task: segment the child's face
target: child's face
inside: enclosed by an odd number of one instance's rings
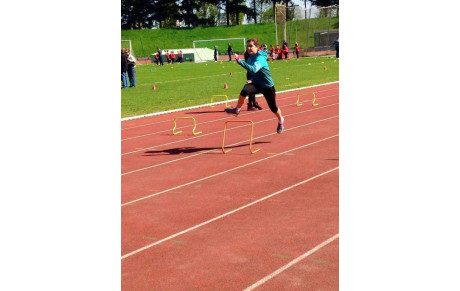
[[[253,41],[247,43],[247,51],[249,55],[253,55],[257,53],[258,51],[257,45],[256,47]]]

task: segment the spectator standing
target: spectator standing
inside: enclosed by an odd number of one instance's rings
[[[160,48],[157,48],[157,50],[159,63],[162,67],[164,65],[163,63],[162,52]]]
[[[127,73],[128,65],[127,57],[126,52],[124,48],[122,48],[121,51],[121,73],[122,89],[124,89],[128,87]]]
[[[295,51],[297,59],[299,59],[299,46],[297,42],[295,44]]]
[[[336,58],[339,59],[339,37],[338,35],[336,39],[333,43],[333,46],[335,46],[336,54]]]
[[[135,58],[131,53],[129,49],[125,51],[126,52],[128,64],[128,75],[130,84],[129,88],[134,88],[136,85],[135,77],[135,73],[136,59]]]
[[[272,62],[275,58],[275,49],[273,45],[269,45],[271,46],[270,51],[270,57],[272,58]]]
[[[233,50],[230,43],[228,43],[228,46],[227,53],[228,51],[229,61],[233,60],[232,59],[232,57],[231,57],[233,53]]]
[[[283,50],[284,58],[287,59],[289,58],[289,49],[286,41],[284,41],[283,44]]]
[[[182,63],[182,53],[181,49],[178,53],[178,62],[181,63]]]
[[[278,44],[276,49],[277,55],[277,59],[280,60],[282,59],[282,54],[281,49],[279,44]]]
[[[171,64],[174,64],[175,58],[175,56],[174,51],[171,51],[170,58],[171,60]]]
[[[217,46],[214,46],[214,59],[216,63],[217,61],[218,50]]]
[[[166,57],[168,65],[170,62],[170,55],[168,49],[166,52]]]

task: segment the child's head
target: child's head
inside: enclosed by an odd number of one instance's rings
[[[259,49],[260,46],[259,41],[257,38],[252,38],[247,41],[247,53],[248,51],[249,55],[253,55],[257,53]]]

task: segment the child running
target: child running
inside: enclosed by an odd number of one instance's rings
[[[276,131],[280,134],[284,128],[284,119],[279,108],[276,106],[276,93],[273,80],[272,79],[267,61],[267,53],[263,50],[258,51],[260,46],[258,39],[252,38],[247,41],[247,51],[250,56],[248,59],[247,63],[240,59],[236,53],[235,56],[237,63],[251,73],[252,83],[245,85],[240,94],[236,107],[230,109],[226,107],[225,112],[238,116],[244,103],[246,97],[250,94],[262,93],[264,96],[268,104],[271,111],[275,114],[278,119],[278,123]]]

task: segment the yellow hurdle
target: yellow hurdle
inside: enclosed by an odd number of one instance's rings
[[[305,96],[311,94],[313,95],[312,106],[316,106],[320,105],[316,103],[316,94],[313,92],[309,93],[307,93],[299,94],[297,95],[297,99],[296,106],[301,106],[302,104],[303,103],[299,103],[300,99],[300,96]]]
[[[175,132],[176,126],[177,128],[177,124],[176,120],[179,119],[192,119],[194,123],[194,126],[192,132],[193,135],[197,135],[202,133],[201,131],[199,132],[195,132],[196,126],[196,121],[194,117],[175,117],[174,120],[174,128],[172,130],[173,135],[176,135],[181,133],[184,131],[179,131]]]
[[[228,96],[226,95],[212,95],[211,100],[211,104],[210,107],[214,107],[213,103],[212,105],[214,98],[215,97],[225,97],[226,99],[225,107],[227,108],[231,106],[229,105],[228,104]]]
[[[235,120],[231,121],[226,121],[224,125],[223,137],[222,148],[222,152],[225,154],[231,151],[232,149],[225,150],[225,137],[227,125],[229,123],[233,123],[237,122],[242,123],[250,123],[251,125],[250,143],[249,145],[250,153],[253,154],[259,151],[261,149],[252,150],[252,146],[253,130],[254,124],[252,121],[248,120]]]

